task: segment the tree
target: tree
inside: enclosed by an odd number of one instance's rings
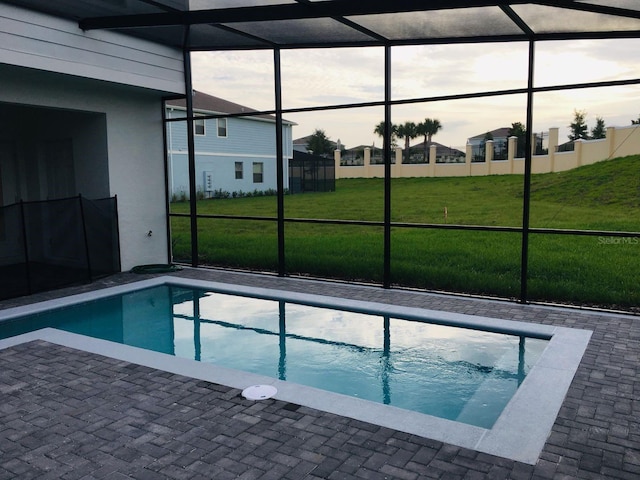
[[[569,126],[571,132],[569,136],[568,135],[569,140],[574,141],[578,139],[588,139],[588,127],[585,121],[586,116],[587,112],[583,110],[579,111],[574,109],[574,120]]]
[[[310,137],[307,146],[307,150],[312,152],[313,154],[322,156],[323,155],[329,155],[333,152],[333,147],[332,143],[326,135],[324,131],[320,129],[316,129]]]
[[[405,140],[405,163],[409,163],[409,156],[410,140],[418,136],[416,124],[413,122],[405,122],[405,123],[397,127],[397,136]]]
[[[639,115],[637,120],[631,120],[631,124],[634,125],[640,125],[640,115]]]
[[[380,121],[382,122],[378,123],[374,129],[374,133],[379,136],[383,139],[383,151],[387,150],[386,149],[384,143],[384,131],[385,121]],[[397,126],[392,123],[390,124],[391,130],[391,146],[394,146],[397,133]]]
[[[526,138],[526,130],[524,125],[520,122],[513,122],[508,132],[508,138],[513,136],[517,138],[517,144],[515,156],[518,158],[522,158],[525,156]]]
[[[428,154],[429,148],[431,144],[433,135],[435,135],[443,128],[442,125],[438,119],[425,118],[425,120],[416,126],[416,131],[417,135],[424,135],[424,161],[427,162],[428,158]]]
[[[591,131],[591,138],[596,139],[601,139],[606,137],[606,128],[604,119],[601,117],[596,117],[596,124]]]

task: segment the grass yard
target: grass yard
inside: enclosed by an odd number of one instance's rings
[[[392,227],[391,274],[394,285],[516,298],[520,291],[521,234],[508,232],[485,232]],[[605,305],[631,309],[640,305],[640,235],[625,238],[567,235],[530,234],[528,296],[535,300]],[[568,172],[534,175],[532,179],[531,227],[640,232],[640,156],[633,156],[579,168]],[[519,227],[522,222],[522,175],[453,178],[412,178],[392,180],[392,222],[505,226]],[[285,265],[288,273],[379,283],[382,279],[383,228],[378,226],[287,223],[285,227]],[[274,271],[277,267],[277,234],[275,222],[200,218],[199,225],[200,262],[204,264]],[[350,179],[336,181],[336,192],[290,195],[285,197],[285,218],[297,218],[383,221],[383,181],[379,179]],[[197,213],[276,217],[276,197],[199,200]],[[174,259],[190,261],[189,219],[172,217]],[[171,213],[188,213],[188,203],[171,203]]]

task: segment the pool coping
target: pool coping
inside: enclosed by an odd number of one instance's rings
[[[48,328],[0,340],[0,349],[35,340],[42,340],[89,352],[231,387],[241,389],[257,384],[274,385],[278,390],[277,399],[348,417],[427,438],[530,464],[536,463],[550,432],[591,336],[592,331],[432,310],[287,291],[165,276],[145,280],[0,311],[0,321],[89,300],[93,300],[166,284],[209,289],[221,292],[265,298],[275,298],[287,301],[385,315],[424,319],[434,323],[545,338],[550,338],[549,344],[516,393],[491,429],[478,427],[280,380],[273,378],[218,366]]]

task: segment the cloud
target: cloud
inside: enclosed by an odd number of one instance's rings
[[[612,64],[617,64],[616,70],[619,69],[635,76],[639,76],[640,70],[637,63],[633,61],[640,49],[640,39],[606,39],[604,40],[585,40],[565,42],[544,42],[538,46],[537,51],[551,49],[557,51],[568,51],[575,55],[589,58],[589,59],[598,61],[602,60]]]
[[[343,103],[382,101],[384,92],[384,66],[381,48],[358,49],[348,48],[333,49],[288,51],[282,53],[282,68],[283,94],[288,108],[329,105],[331,97],[344,99]],[[372,54],[374,49],[379,55]]]
[[[392,99],[422,98],[527,87],[528,44],[521,43],[392,47]],[[281,52],[283,99],[283,107],[290,108],[382,101],[384,97],[384,49],[377,47],[299,50],[285,50]],[[539,42],[536,46],[535,86],[633,78],[640,77],[636,59],[640,40],[620,40],[559,42]],[[274,109],[273,53],[269,51],[192,53],[195,88],[256,109]],[[417,123],[428,117],[439,119],[444,127],[433,140],[459,148],[463,147],[467,138],[482,132],[526,121],[526,95],[511,95],[502,97],[422,103],[392,107],[392,122],[399,123],[410,120]],[[603,116],[607,125],[628,125],[640,112],[640,85],[543,93],[534,95],[534,131],[541,131],[558,126],[563,139],[575,109],[588,111],[588,125],[595,124],[595,116]],[[373,132],[374,126],[384,118],[384,108],[376,107],[285,115],[298,124],[294,129],[294,138],[305,136],[317,128],[323,129],[332,140],[340,139],[347,147],[382,142]]]
[[[270,110],[275,108],[274,97],[274,84],[273,53],[268,51],[235,51],[233,52],[198,52],[192,53],[193,84],[195,89],[253,108],[261,110]]]

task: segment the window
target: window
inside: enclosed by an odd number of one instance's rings
[[[200,135],[204,136],[205,134],[205,119],[196,118],[195,120],[194,118],[194,131],[195,135]]]
[[[256,183],[263,183],[263,163],[261,162],[254,162],[253,165],[253,182]]]
[[[217,133],[218,137],[227,137],[227,119],[223,118],[219,118],[221,119],[217,119]]]
[[[235,162],[235,179],[243,179],[243,162]]]

